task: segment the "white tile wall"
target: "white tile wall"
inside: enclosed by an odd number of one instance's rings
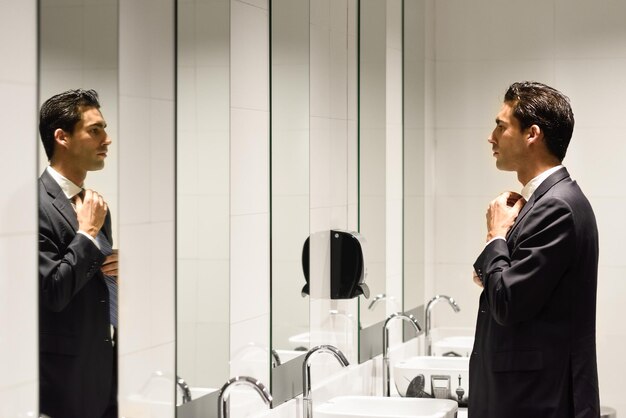
[[[120,147],[119,181],[120,203],[119,217],[120,233],[120,288],[119,367],[119,399],[121,416],[169,418],[175,416],[174,382],[175,370],[175,319],[174,281],[175,275],[174,194],[174,117],[174,12],[175,2],[168,0],[157,1],[121,1],[119,5],[119,41]]]
[[[620,209],[624,203],[624,168],[619,157],[624,146],[624,121],[621,97],[626,93],[624,78],[626,51],[626,28],[622,23],[626,6],[621,2],[590,3],[585,1],[534,1],[520,8],[518,3],[483,0],[470,4],[456,0],[436,1],[436,91],[436,147],[432,152],[436,162],[435,188],[436,220],[434,230],[437,266],[431,284],[433,292],[449,294],[458,299],[462,310],[458,315],[438,308],[434,323],[474,325],[478,292],[472,289],[470,276],[471,266],[484,240],[484,211],[489,200],[505,189],[520,190],[514,175],[496,171],[486,141],[505,90],[512,81],[532,79],[551,84],[570,97],[576,120],[576,130],[564,162],[589,198],[595,210],[600,234],[600,259],[597,330],[601,401],[624,413],[626,405],[619,391],[621,379],[610,371],[619,366],[622,357],[615,348],[626,343],[626,329],[619,321],[624,266],[621,254],[621,237],[626,231]],[[523,40],[511,43],[509,37],[503,35],[511,21],[501,16],[522,16],[533,10],[532,30],[527,30]]]
[[[10,16],[0,28],[0,56],[5,57],[9,65],[3,65],[0,71],[0,95],[4,102],[0,116],[0,124],[18,128],[17,134],[3,136],[2,141],[4,163],[0,169],[0,176],[11,181],[3,181],[3,193],[0,199],[0,210],[3,219],[0,224],[0,351],[2,378],[0,385],[0,416],[13,417],[34,416],[38,414],[38,388],[37,261],[37,154],[38,133],[37,72],[37,5],[34,0],[16,3],[0,1],[0,15]]]

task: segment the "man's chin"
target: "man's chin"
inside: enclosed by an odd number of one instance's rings
[[[102,170],[105,166],[105,162],[103,161],[100,162],[92,165],[92,166],[89,171],[98,171]]]

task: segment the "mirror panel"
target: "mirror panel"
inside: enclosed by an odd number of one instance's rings
[[[367,241],[366,257],[367,269],[367,283],[371,292],[370,301],[360,297],[359,319],[361,328],[365,328],[385,319],[385,305],[383,297],[386,297],[386,122],[386,1],[372,0],[361,0],[359,12],[360,25],[359,30],[359,205],[359,232]]]
[[[426,249],[425,242],[425,173],[426,137],[425,116],[426,74],[425,2],[410,2],[403,2],[404,35],[403,40],[403,133],[404,137],[403,142],[403,192],[404,200],[403,223],[403,299],[404,311],[412,311],[425,303],[425,280],[426,274],[425,253]]]
[[[309,0],[273,0],[271,11],[271,178],[271,325],[272,366],[275,367],[303,354],[309,347],[309,295],[300,294],[305,283],[302,265],[303,245],[309,234]]]
[[[385,320],[388,314],[402,310],[402,149],[402,0],[360,0],[360,87],[359,100],[360,110],[359,127],[360,192],[359,197],[360,233],[367,239],[367,280],[371,293],[370,300],[361,299],[360,316],[361,327],[365,328]]]
[[[85,0],[40,0],[39,6],[39,66],[39,105],[52,96],[67,90],[80,88],[97,90],[99,96],[102,114],[107,123],[107,131],[112,140],[104,170],[89,172],[85,183],[86,187],[97,191],[104,196],[112,214],[113,247],[117,246],[118,224],[118,145],[118,0],[104,0],[96,2]],[[39,140],[39,175],[48,165],[48,161],[42,145]]]
[[[178,12],[177,57],[177,211],[176,219],[177,271],[177,314],[176,323],[177,375],[185,380],[191,388],[199,388],[198,393],[205,393],[218,388],[229,378],[229,363],[230,317],[229,313],[230,227],[230,149],[230,0],[193,1],[177,1]]]

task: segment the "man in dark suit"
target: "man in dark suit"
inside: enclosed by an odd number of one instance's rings
[[[111,222],[106,202],[96,191],[83,189],[87,172],[103,168],[110,140],[105,130],[106,123],[101,114],[97,93],[92,90],[71,90],[52,97],[42,105],[40,113],[40,134],[50,164],[41,176],[39,182],[39,294],[40,412],[54,418],[88,418],[117,417],[117,383],[115,333],[117,314],[114,305],[110,306],[116,295],[117,255],[111,251]]]
[[[489,139],[498,169],[516,172],[523,187],[521,194],[506,191],[491,202],[487,211],[487,243],[474,265],[474,281],[482,287],[474,346],[470,361],[470,381],[469,418],[487,418],[600,417],[595,338],[596,298],[598,255],[598,234],[593,210],[580,188],[561,164],[573,132],[574,118],[568,99],[558,91],[541,83],[523,82],[511,85],[505,95],[503,106],[496,119],[496,126]]]

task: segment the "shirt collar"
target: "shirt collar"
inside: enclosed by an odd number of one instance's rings
[[[536,189],[540,186],[542,182],[552,174],[561,168],[563,168],[563,165],[558,165],[547,170],[543,172],[528,182],[522,189],[521,194],[526,201],[528,201]]]
[[[60,187],[68,199],[72,199],[76,195],[82,191],[82,188],[76,185],[71,181],[62,175],[57,171],[50,166],[49,165],[46,169],[49,174],[50,174]]]

